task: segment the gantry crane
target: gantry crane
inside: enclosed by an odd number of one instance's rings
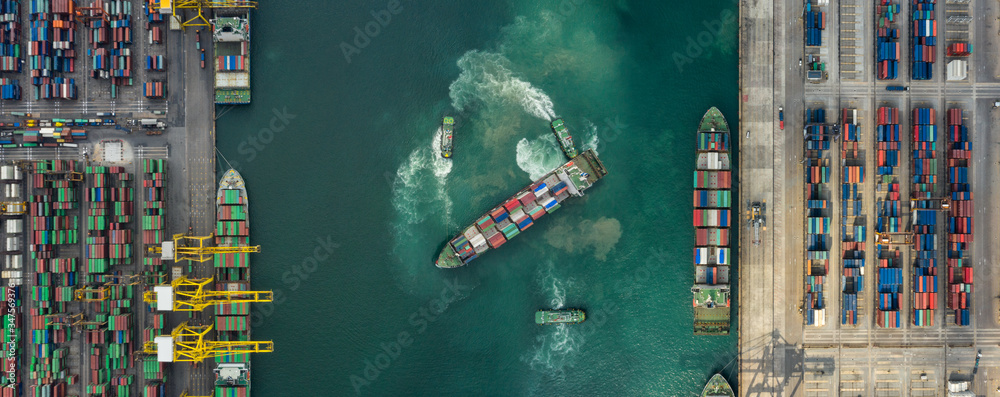
[[[23,202],[0,202],[0,215],[7,216],[15,216],[24,214],[26,211],[26,203],[22,201]]]
[[[265,302],[271,302],[274,294],[270,291],[215,291],[205,287],[210,285],[213,279],[192,279],[182,276],[168,285],[155,286],[152,291],[145,292],[142,299],[147,303],[156,303],[158,311],[200,311],[209,306],[219,304]]]
[[[273,341],[220,341],[206,340],[206,336],[212,329],[213,325],[197,326],[191,326],[187,322],[183,322],[175,328],[169,336],[157,336],[154,340],[144,344],[143,351],[148,354],[156,354],[159,362],[200,362],[206,359],[241,354],[273,352]]]
[[[193,26],[210,26],[209,21],[204,17],[203,8],[257,8],[257,2],[244,0],[158,0],[156,8],[159,13],[164,14],[171,14],[174,19],[179,22],[182,28]],[[178,15],[178,9],[196,9],[197,15],[183,22],[182,17]]]
[[[248,253],[256,253],[260,252],[260,246],[218,247],[207,246],[205,241],[212,238],[214,234],[207,236],[190,236],[183,234],[174,234],[172,241],[164,241],[160,247],[155,246],[148,248],[149,254],[159,254],[163,260],[168,260],[179,261],[188,260],[200,262],[204,262],[213,258],[215,254]]]
[[[912,244],[913,240],[913,234],[908,232],[892,232],[880,233],[876,232],[875,237],[876,243],[885,244],[906,244],[904,245]],[[894,240],[893,237],[896,236],[903,236],[903,241]]]
[[[109,299],[110,288],[106,285],[99,286],[78,288],[75,292],[75,298],[80,301],[87,302],[100,302]]]
[[[911,198],[911,209],[914,202],[919,201],[929,201],[936,202],[939,204],[937,208],[917,208],[921,210],[927,210],[944,211],[950,209],[950,202],[949,198],[945,197],[933,197],[931,198]]]

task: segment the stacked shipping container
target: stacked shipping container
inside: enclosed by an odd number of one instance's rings
[[[826,13],[814,9],[810,2],[806,2],[805,21],[805,46],[822,46],[822,32],[825,28],[826,24]]]
[[[829,266],[829,248],[827,240],[829,237],[830,219],[827,202],[830,194],[828,186],[830,171],[826,154],[829,149],[832,136],[832,126],[825,125],[825,109],[806,109],[805,152],[806,167],[805,178],[805,197],[807,201],[806,222],[805,303],[806,325],[825,326],[825,313],[824,286]]]
[[[71,161],[37,161],[31,178],[35,194],[30,196],[29,215],[32,229],[30,271],[33,275],[30,290],[32,306],[29,310],[32,364],[28,375],[33,380],[27,389],[30,395],[65,395],[66,384],[75,382],[75,376],[68,373],[67,363],[68,347],[59,345],[71,341],[72,334],[62,316],[67,311],[67,304],[74,300],[74,291],[78,283],[79,250],[75,245],[79,242],[78,227],[79,189],[76,179],[78,163]]]
[[[969,141],[968,130],[963,121],[962,108],[948,109],[947,119],[948,151],[948,191],[950,195],[950,206],[948,216],[947,274],[948,284],[948,308],[954,310],[955,324],[962,326],[970,325],[970,314],[974,277],[969,248],[974,233],[972,193],[969,183],[969,171],[971,164],[971,142]]]
[[[75,25],[74,17],[75,11],[75,4],[73,0],[30,0],[30,19],[28,58],[31,70],[32,83],[35,87],[35,99],[76,99],[76,89],[74,79],[67,79],[57,76],[58,73],[70,73],[75,71],[74,61],[76,56],[74,47]]]
[[[876,142],[877,162],[877,185],[876,232],[887,237],[901,232],[900,225],[900,185],[895,173],[899,165],[900,135],[899,115],[898,108],[880,107],[877,111]],[[878,263],[876,325],[886,328],[897,328],[901,326],[899,313],[902,284],[902,260],[900,250],[892,250],[888,244],[877,241],[876,252]]]
[[[842,151],[842,159],[843,167],[841,191],[842,209],[841,213],[842,259],[842,303],[841,324],[846,325],[857,325],[859,316],[858,295],[863,291],[864,283],[866,229],[867,225],[863,210],[864,162],[863,151],[859,149],[859,134],[857,109],[843,109],[841,120],[843,138]]]
[[[165,169],[166,161],[161,159],[143,159],[143,191],[144,199],[141,217],[142,243],[147,246],[160,246],[166,237],[165,230],[165,223],[166,195],[165,188],[166,184],[165,175]],[[146,271],[157,273],[162,272],[162,261],[158,256],[146,255],[143,260]]]
[[[936,0],[912,0],[912,11],[913,18],[911,31],[912,35],[912,80],[930,80],[933,76],[933,66],[936,56],[936,43],[937,23],[934,13]]]
[[[913,122],[912,137],[913,145],[911,191],[911,214],[913,233],[913,288],[914,292],[913,305],[913,324],[919,326],[934,326],[934,314],[937,307],[937,236],[936,232],[937,218],[937,204],[934,196],[937,183],[938,166],[936,155],[937,130],[935,109],[929,108],[915,108],[912,113]]]
[[[699,131],[697,142],[697,161],[694,176],[694,194],[693,199],[694,211],[693,222],[696,238],[694,250],[695,285],[699,288],[711,289],[730,285],[730,258],[729,237],[732,178],[728,142],[726,142],[727,133]],[[729,302],[713,302],[720,307],[729,307]],[[698,307],[700,303],[695,299],[694,306]],[[696,317],[695,322],[697,327],[700,320]]]
[[[85,168],[91,185],[87,193],[88,206],[87,211],[87,267],[89,273],[106,273],[115,265],[126,265],[132,263],[133,244],[131,224],[134,208],[134,191],[131,186],[132,176],[121,167],[105,167],[96,166]]]
[[[877,24],[876,31],[876,44],[877,78],[880,80],[893,80],[897,78],[898,74],[898,63],[900,58],[900,54],[898,29],[895,24],[899,11],[899,4],[893,4],[893,0],[878,0],[875,7]]]

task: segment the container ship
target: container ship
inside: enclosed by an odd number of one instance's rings
[[[541,325],[570,324],[578,324],[584,322],[586,318],[585,311],[578,309],[568,309],[564,310],[538,310],[535,315],[535,320],[536,324]]]
[[[230,169],[224,174],[217,191],[217,219],[215,237],[217,246],[249,246],[248,207],[248,198],[244,180],[236,170]],[[250,386],[250,361],[248,353],[216,357],[216,371],[215,396],[233,396],[244,397],[249,396]],[[214,259],[215,271],[215,285],[217,290],[238,291],[250,291],[249,253],[230,253],[228,254],[216,254]],[[250,341],[249,303],[216,304],[215,329],[219,341]]]
[[[694,317],[694,335],[728,335],[730,327],[730,258],[729,239],[731,192],[731,162],[729,153],[730,141],[729,129],[725,118],[717,108],[713,107],[706,112],[699,125],[697,136],[697,165],[694,177],[694,212],[693,221],[696,237],[694,252],[695,284],[692,288]]]
[[[440,148],[442,157],[451,159],[453,147],[453,137],[454,119],[451,117],[444,117],[442,125],[442,134]]]
[[[564,122],[560,117],[551,122],[551,127],[556,138],[560,145],[562,150],[567,157],[571,159],[575,158],[577,154],[572,138],[568,129],[565,127]]]
[[[715,374],[706,385],[700,397],[735,397],[735,394],[732,388],[721,374]]]
[[[496,249],[528,228],[541,217],[558,209],[567,198],[582,196],[584,191],[606,175],[607,171],[593,150],[589,149],[535,181],[480,217],[472,224],[464,228],[463,232],[449,241],[442,250],[435,264],[441,268],[454,268],[462,266],[475,259],[490,249]]]
[[[211,19],[215,60],[215,75],[214,84],[216,104],[249,104],[251,99],[250,91],[250,13],[249,9],[238,9],[217,12],[216,18]]]

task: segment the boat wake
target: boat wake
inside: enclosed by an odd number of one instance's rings
[[[516,162],[519,168],[528,174],[531,180],[535,180],[543,176],[565,162],[565,157],[560,148],[553,134],[544,134],[532,140],[523,137],[516,145]]]
[[[461,72],[459,76],[449,87],[453,107],[462,112],[475,103],[481,103],[488,107],[495,106],[519,105],[527,112],[538,118],[549,121],[555,118],[554,105],[552,101],[543,91],[516,77],[510,68],[511,62],[501,54],[476,50],[469,50],[457,62]]]
[[[452,205],[452,201],[447,193],[446,186],[447,178],[452,169],[452,161],[441,157],[439,151],[443,130],[438,127],[430,145],[415,149],[404,163],[398,168],[393,185],[393,205],[402,217],[406,225],[421,223],[429,216],[436,213],[440,213],[444,222],[449,222]]]
[[[533,370],[546,372],[557,377],[564,375],[564,370],[573,367],[576,361],[576,353],[584,342],[582,333],[572,329],[573,327],[563,324],[552,326],[544,326],[544,331],[535,338],[535,345],[531,351],[520,357],[521,361],[525,363]]]
[[[584,120],[586,127],[584,134],[581,134],[583,140],[581,146],[581,152],[589,149],[593,149],[595,154],[599,155],[598,150],[597,150],[600,143],[597,126],[588,120]]]

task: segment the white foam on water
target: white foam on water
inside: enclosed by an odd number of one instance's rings
[[[534,139],[530,140],[523,138],[517,143],[515,160],[519,168],[528,174],[531,180],[535,180],[543,176],[565,162],[565,157],[560,148],[553,134],[544,134]]]
[[[574,367],[576,360],[576,354],[580,349],[584,341],[584,337],[582,333],[575,330],[570,325],[560,324],[552,326],[543,326],[544,331],[535,338],[536,343],[532,350],[520,357],[521,361],[525,363],[534,370],[541,371],[557,376],[563,376],[565,368]]]
[[[597,150],[600,143],[597,126],[588,120],[584,120],[585,126],[584,134],[581,134],[582,140],[580,144],[580,151],[588,149],[594,149],[595,154],[599,154]]]
[[[444,131],[439,127],[435,132],[434,136],[429,145],[415,149],[408,158],[397,170],[396,178],[393,184],[393,204],[407,226],[422,222],[434,213],[441,212],[443,221],[449,223],[452,201],[447,193],[447,178],[452,169],[452,160],[440,157],[440,143]]]
[[[527,112],[538,118],[549,121],[555,118],[554,105],[552,101],[542,90],[515,76],[510,67],[511,62],[501,54],[485,51],[469,50],[456,62],[461,70],[460,76],[449,87],[453,107],[461,112],[472,106],[480,103],[487,107],[519,105]]]

